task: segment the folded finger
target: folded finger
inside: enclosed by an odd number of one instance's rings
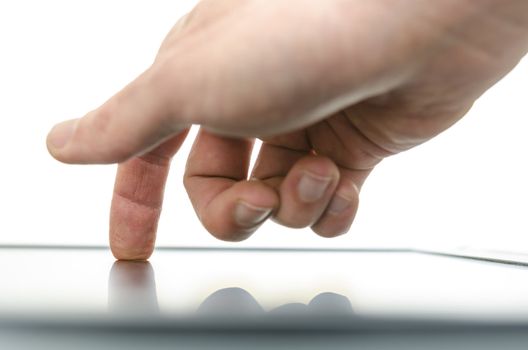
[[[315,224],[311,227],[314,232],[323,237],[335,237],[348,232],[354,220],[359,204],[359,190],[361,185],[369,174],[371,170],[352,170],[343,168],[339,168],[340,174],[340,181],[327,207]]]
[[[215,135],[202,129],[198,134],[188,159],[184,182],[188,195],[201,222],[210,233],[221,240],[234,241],[239,241],[248,237],[268,218],[278,205],[278,198],[276,192],[270,187],[259,181],[248,181],[247,177],[253,140],[229,138]]]

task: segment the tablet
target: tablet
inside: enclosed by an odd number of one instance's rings
[[[91,335],[87,348],[118,343],[129,350],[155,337],[164,341],[149,344],[150,348],[186,341],[194,341],[214,338],[213,344],[218,345],[218,338],[247,341],[248,334],[267,334],[269,342],[290,335],[307,342],[304,347],[315,346],[316,340],[309,341],[315,334],[335,345],[346,338],[346,343],[370,340],[378,342],[377,347],[383,349],[382,338],[391,346],[394,337],[418,340],[425,334],[432,337],[428,342],[438,341],[450,333],[450,339],[468,336],[468,340],[483,339],[493,334],[495,339],[522,339],[528,331],[528,268],[522,264],[508,264],[401,249],[272,249],[168,248],[158,249],[149,262],[116,262],[105,247],[34,247],[4,246],[0,251],[3,281],[0,291],[0,342],[21,348],[49,343],[51,348],[69,347],[78,337]],[[57,343],[66,334],[66,341]]]

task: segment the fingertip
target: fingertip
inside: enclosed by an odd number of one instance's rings
[[[297,185],[297,195],[300,202],[308,204],[315,203],[322,199],[326,193],[333,180],[333,176],[322,176],[317,174],[312,171],[304,170]]]
[[[111,250],[112,254],[117,260],[122,261],[147,261],[151,256],[153,252],[153,249],[147,250],[140,250],[132,251],[128,249],[124,250],[116,247],[111,246]]]
[[[161,207],[135,202],[131,199],[124,197],[116,192],[114,192],[110,213],[109,234],[110,247],[113,254],[118,260],[145,260],[149,258],[154,250],[158,222],[161,211]]]
[[[297,228],[304,228],[312,225],[317,221],[324,211],[328,204],[339,182],[340,175],[338,167],[328,158],[317,156],[306,156],[296,162],[290,170],[280,186],[280,209],[274,219],[280,224],[288,227]]]
[[[116,224],[115,221],[110,224],[110,248],[114,257],[119,260],[148,260],[154,251],[156,228],[152,228],[146,231],[139,231],[132,227],[121,224]]]
[[[350,229],[355,218],[359,205],[359,190],[353,181],[342,181],[341,182],[329,203],[324,213],[315,224],[311,227],[313,232],[322,237],[327,238],[332,238],[340,236],[347,233]]]
[[[57,124],[50,130],[47,136],[46,141],[46,145],[49,153],[56,159],[63,162],[67,162],[67,158],[64,157],[65,152],[64,152],[70,142],[77,127],[79,119],[72,119]]]
[[[355,212],[337,217],[333,217],[329,214],[325,214],[316,224],[311,227],[312,231],[321,237],[326,238],[333,238],[341,236],[347,234],[350,230],[354,220]]]
[[[118,232],[114,231],[111,234],[110,248],[113,255],[117,260],[136,261],[141,261],[148,260],[151,256],[154,250],[154,243],[144,242],[137,244],[128,236],[128,239],[119,239],[124,236]]]
[[[211,202],[200,216],[203,225],[214,237],[222,241],[239,242],[248,238],[268,219],[277,208],[279,203],[279,199],[275,190],[260,182],[254,181],[243,181],[235,184],[215,198]]]
[[[239,200],[235,206],[234,213],[234,219],[236,224],[242,228],[252,228],[260,224],[268,218],[272,212],[273,208],[269,206],[257,206],[247,202],[246,200]]]
[[[296,186],[291,191],[296,194],[297,200],[301,203],[309,205],[320,203],[328,194],[333,192],[339,181],[340,175],[339,170],[333,161],[325,157],[317,156],[308,156],[297,162],[288,175],[287,179],[283,183],[284,187]]]

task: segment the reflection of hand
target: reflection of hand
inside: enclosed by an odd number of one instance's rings
[[[53,130],[48,139],[49,151],[59,160],[70,163],[104,163],[123,162],[118,171],[111,216],[111,245],[116,258],[145,259],[152,252],[170,158],[179,148],[189,124],[203,125],[191,152],[185,177],[185,185],[200,220],[213,235],[224,240],[246,239],[270,214],[281,224],[291,227],[310,227],[321,236],[334,236],[347,231],[356,213],[359,189],[374,166],[386,157],[413,147],[440,133],[461,118],[480,95],[510,70],[528,50],[528,2],[524,0],[451,0],[436,2],[417,0],[403,2],[377,1],[299,0],[276,2],[261,0],[204,1],[173,29],[164,42],[154,64],[143,74],[101,107],[78,121],[62,124]],[[261,137],[264,142],[251,176],[258,181],[247,181],[251,137]]]
[[[264,310],[251,294],[245,290],[240,288],[226,288],[216,291],[204,300],[196,312],[202,314],[225,316],[263,314]],[[308,313],[314,313],[318,315],[331,314],[349,314],[353,313],[352,307],[347,297],[335,293],[328,292],[317,294],[308,304],[296,303],[291,303],[282,305],[269,311],[272,313],[288,315],[294,315]]]

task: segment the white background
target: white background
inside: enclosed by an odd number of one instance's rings
[[[107,244],[107,223],[115,166],[67,166],[54,161],[46,152],[45,137],[50,127],[61,120],[79,117],[100,104],[136,76],[151,63],[162,39],[177,19],[191,9],[196,1],[101,1],[19,0],[0,3],[0,243],[99,244]],[[435,246],[477,244],[496,248],[528,251],[528,194],[527,137],[528,61],[526,58],[512,73],[482,97],[464,120],[428,144],[385,161],[373,174],[363,189],[360,211],[349,234],[333,240],[319,238],[307,230],[292,230],[268,224],[240,246],[399,246],[430,245]],[[158,245],[224,245],[208,235],[194,215],[181,181],[186,155],[192,141],[190,137],[175,159],[167,188],[165,206],[159,228]]]

